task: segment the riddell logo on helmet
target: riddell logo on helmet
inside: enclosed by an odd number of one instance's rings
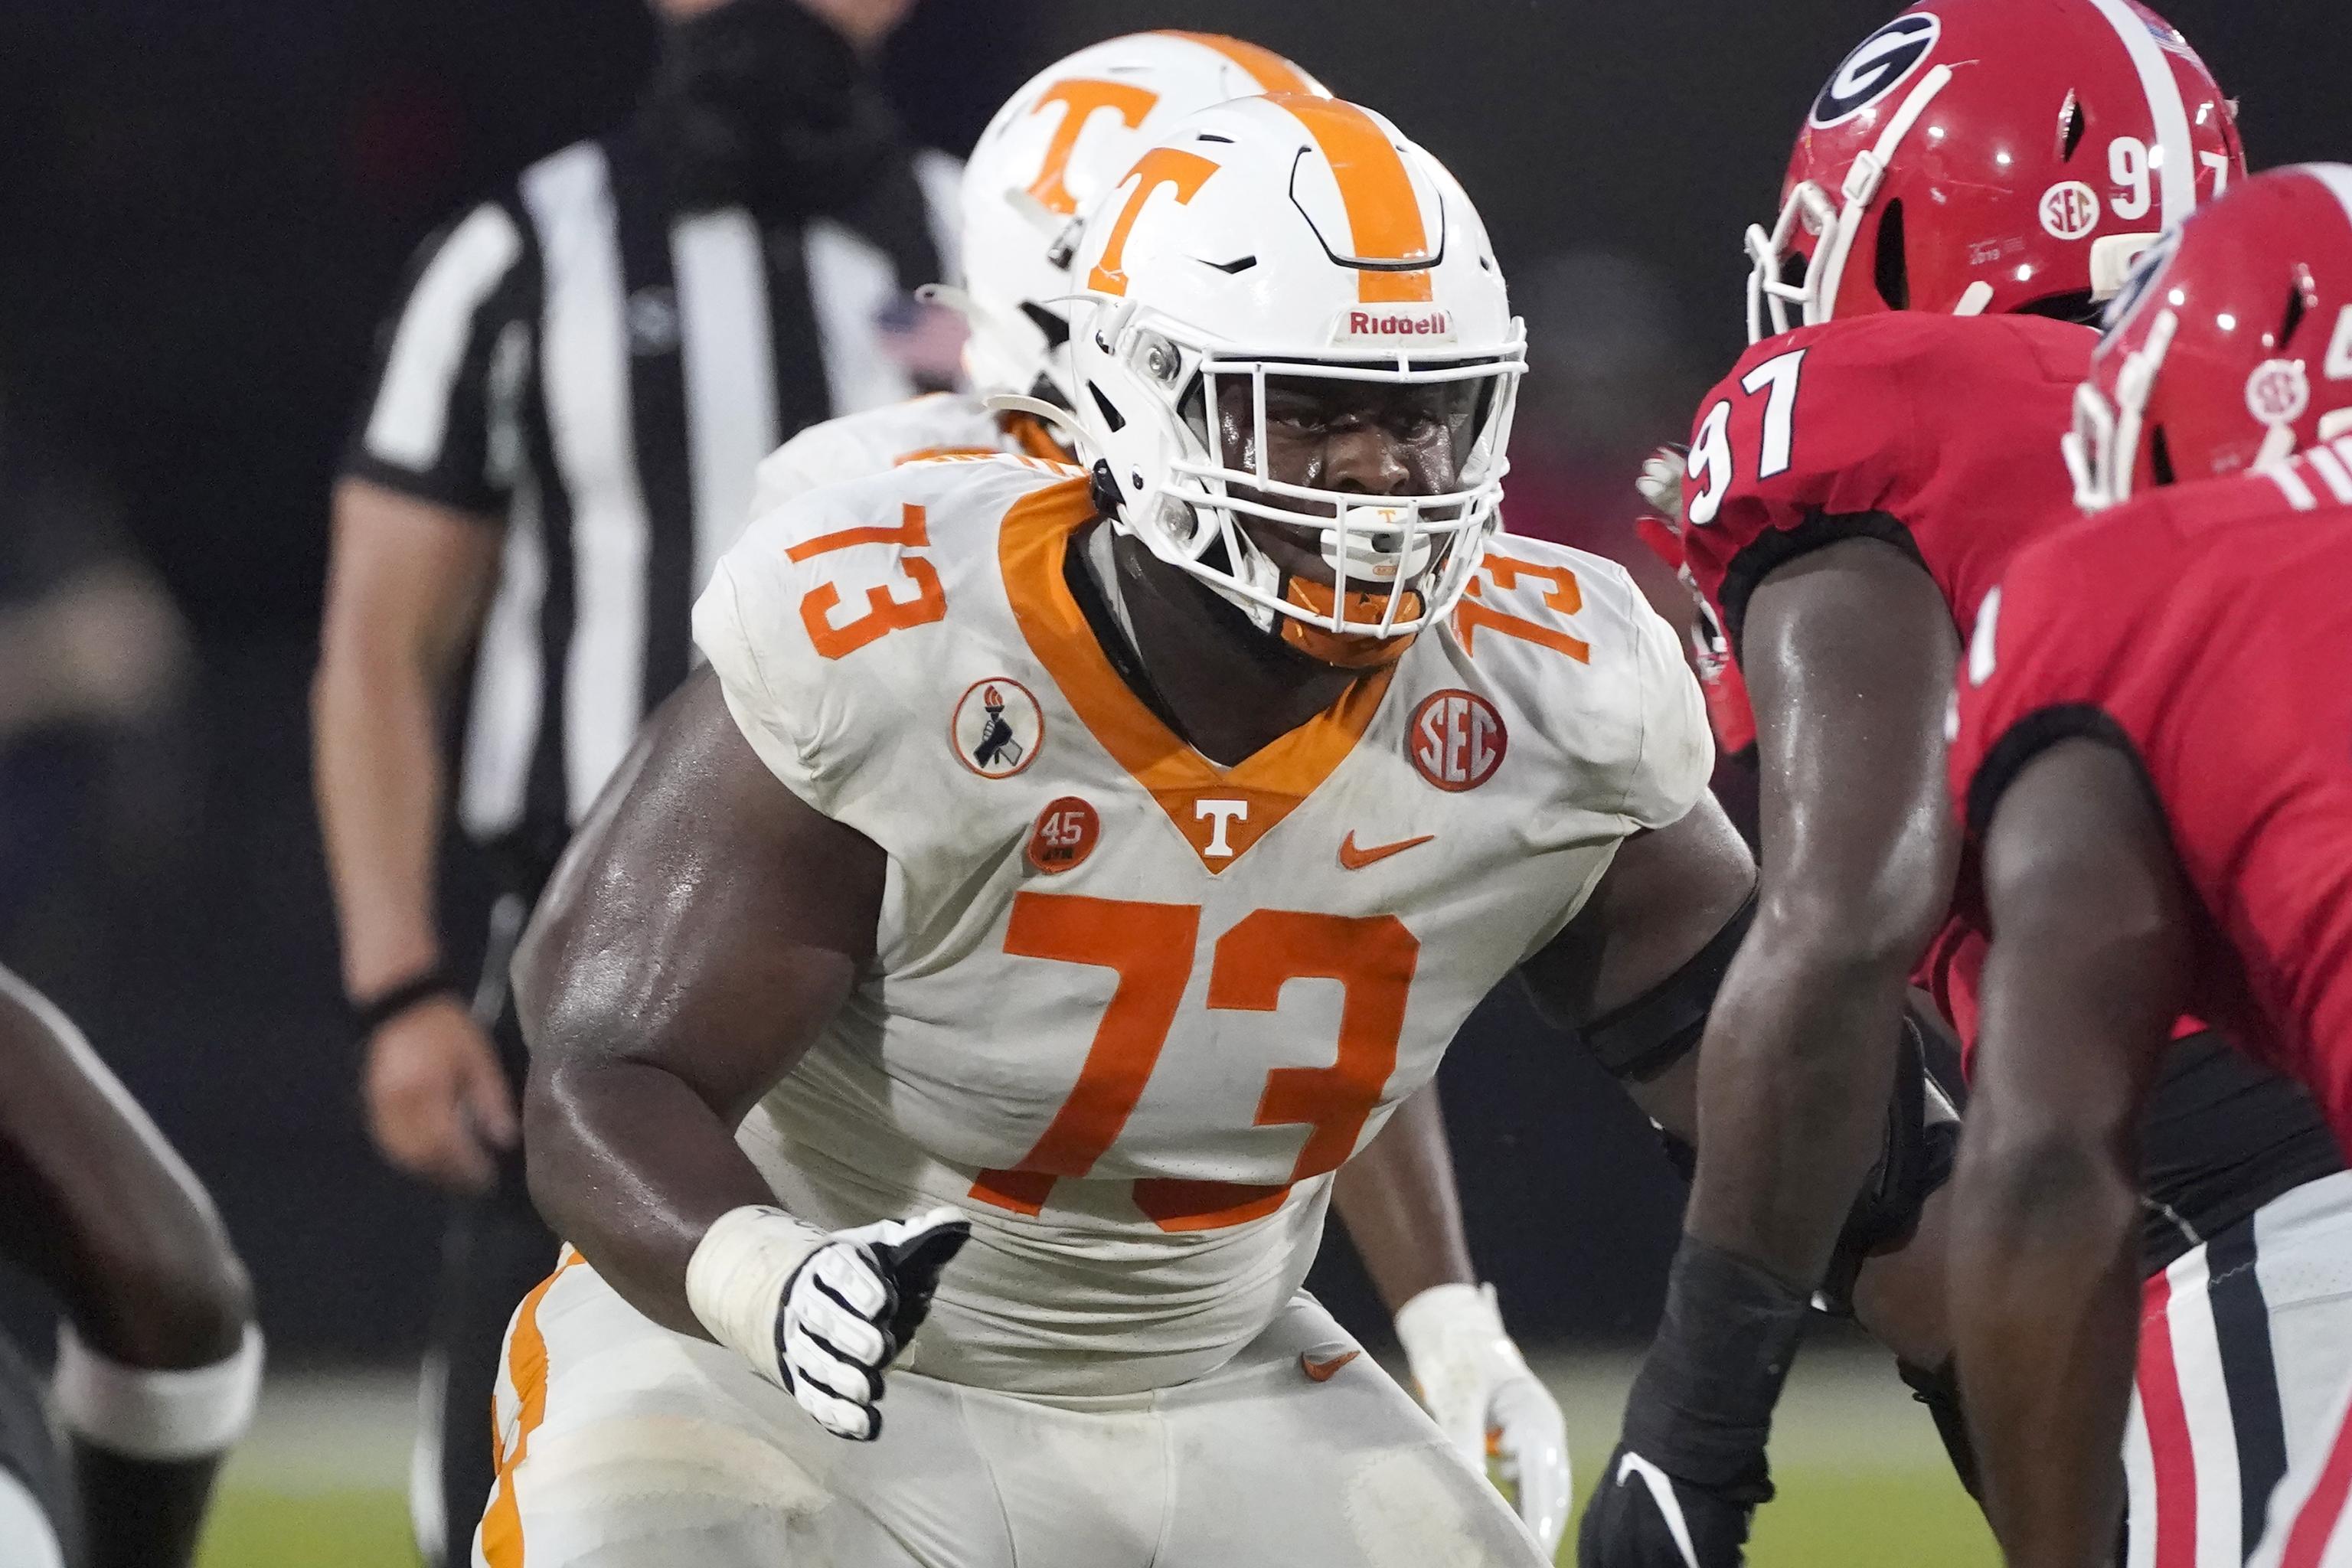
[[[1349,308],[1339,312],[1330,339],[1334,343],[1377,340],[1412,339],[1450,342],[1454,337],[1450,310],[1433,307],[1416,308]]]

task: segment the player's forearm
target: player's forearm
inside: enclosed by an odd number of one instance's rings
[[[1433,1081],[1401,1105],[1373,1142],[1338,1172],[1331,1200],[1381,1299],[1392,1314],[1423,1291],[1442,1284],[1475,1282],[1438,1091]]]
[[[341,933],[345,985],[354,996],[380,991],[427,968],[440,953],[435,910],[435,873],[446,765],[438,729],[439,698],[434,674],[417,660],[355,636],[340,643],[331,637],[313,687],[315,787]]]
[[[59,1294],[69,1321],[87,1344],[121,1364],[168,1371],[209,1365],[238,1351],[253,1315],[246,1275],[200,1185],[71,1025],[21,982],[0,970],[0,1057],[10,1068],[0,1082],[0,1185],[15,1196],[0,1209],[0,1249]]]
[[[530,1193],[555,1232],[577,1248],[615,1290],[647,1317],[682,1333],[709,1338],[687,1297],[687,1266],[713,1222],[734,1208],[774,1203],[772,1189],[734,1141],[730,1125],[680,1078],[654,1066],[626,1060],[559,1065],[535,1059],[525,1098],[524,1119]]]
[[[2005,1126],[1972,1126],[1958,1175],[1951,1292],[1960,1381],[1980,1467],[1986,1510],[2011,1568],[2090,1568],[2109,1561],[2122,1504],[2119,1452],[2132,1385],[2139,1291],[2137,1197],[2118,1152],[2050,1129],[2013,1135]]]
[[[1727,979],[1703,1040],[1699,1070],[1699,1160],[1685,1229],[1717,1247],[1758,1263],[1794,1285],[1809,1289],[1821,1281],[1853,1201],[1882,1146],[1906,987],[1902,964],[1882,952],[1856,953],[1789,939],[1761,920]]]

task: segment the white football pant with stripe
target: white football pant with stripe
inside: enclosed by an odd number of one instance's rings
[[[2324,1462],[2339,1425],[2338,1393],[2352,1384],[2352,1173],[2339,1173],[2291,1190],[2179,1258],[2147,1283],[2137,1380],[2125,1452],[2128,1493],[2127,1542],[2122,1568],[2240,1568],[2262,1542],[2271,1500],[2283,1478]]]
[[[1312,1299],[1299,1295],[1255,1342],[1220,1369],[1179,1385],[1131,1395],[1020,1396],[898,1371],[887,1374],[881,1437],[865,1445],[833,1437],[733,1352],[666,1330],[635,1312],[575,1255],[516,1315],[498,1394],[501,1473],[473,1551],[476,1568],[1538,1568],[1543,1555],[1496,1490],[1460,1458],[1428,1416]]]

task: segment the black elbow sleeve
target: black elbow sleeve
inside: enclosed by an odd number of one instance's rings
[[[1612,1078],[1647,1082],[1666,1071],[1698,1045],[1712,1004],[1732,961],[1753,921],[1758,905],[1754,891],[1714,936],[1675,973],[1642,996],[1586,1024],[1579,1032],[1585,1044]]]

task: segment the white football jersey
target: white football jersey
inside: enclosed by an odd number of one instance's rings
[[[740,1133],[784,1207],[826,1227],[859,1225],[948,1202],[973,1216],[974,1237],[948,1270],[910,1365],[941,1378],[1043,1394],[1129,1394],[1201,1376],[1246,1345],[1291,1299],[1315,1256],[1333,1171],[1427,1079],[1476,1003],[1579,910],[1627,834],[1676,821],[1705,789],[1712,755],[1700,698],[1671,631],[1613,563],[1541,542],[1500,539],[1455,615],[1321,715],[1233,768],[1213,764],[1167,729],[1116,675],[1067,586],[1066,553],[1096,519],[1082,471],[1030,457],[922,460],[805,495],[755,521],[697,606],[695,632],[745,736],[780,780],[816,810],[872,839],[889,860],[876,960],[848,1004]]]

